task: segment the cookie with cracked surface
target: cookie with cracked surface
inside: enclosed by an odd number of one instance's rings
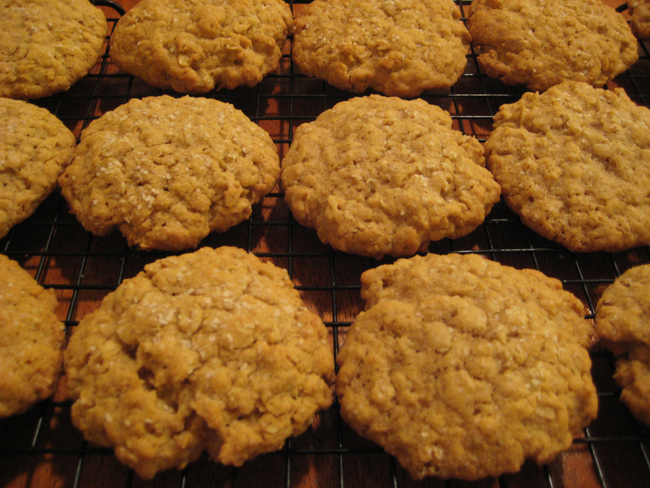
[[[88,74],[101,56],[108,29],[106,15],[87,0],[11,0],[3,2],[0,8],[0,97],[24,99],[35,99],[68,90],[73,84]]]
[[[326,328],[318,316],[307,309],[285,271],[238,248],[224,247],[217,249],[204,248],[192,253],[161,259],[145,267],[144,271],[123,283],[103,300],[99,308],[81,320],[70,340],[64,356],[70,394],[73,401],[72,420],[90,442],[113,448],[118,459],[146,479],[165,469],[182,468],[206,450],[216,462],[238,466],[260,454],[280,449],[287,438],[306,431],[318,411],[331,405],[334,362]]]
[[[595,88],[583,82],[564,82],[540,94],[526,92],[518,102],[501,106],[495,117],[494,129],[484,144],[488,166],[501,186],[504,199],[513,211],[520,215],[523,223],[544,237],[557,242],[573,251],[619,251],[650,243],[650,109],[635,104],[622,89],[607,90]]]
[[[321,114],[315,121],[300,125],[283,161],[281,178],[286,200],[297,221],[308,227],[316,229],[322,241],[341,251],[379,258],[386,256],[407,256],[426,249],[430,241],[464,236],[479,226],[499,198],[499,186],[485,166],[482,146],[476,139],[452,128],[452,119],[447,112],[420,99],[412,100],[372,95],[342,102]]]
[[[55,315],[58,302],[53,290],[44,288],[25,270],[16,262],[4,255],[0,255],[0,417],[5,417],[23,412],[38,402],[48,398],[54,393],[62,367],[62,351],[65,338],[65,326]]]
[[[593,326],[585,318],[585,308],[575,296],[563,289],[560,282],[532,269],[519,270],[473,255],[428,255],[398,260],[393,265],[384,265],[362,273],[362,295],[367,305],[352,324],[337,359],[340,367],[335,384],[343,418],[361,435],[379,444],[418,480],[426,476],[472,480],[518,471],[527,458],[544,464],[571,445],[573,439],[597,414],[597,397],[590,373],[591,361],[586,347],[592,344]]]
[[[499,79],[508,84],[522,84],[533,90],[542,91],[565,80],[583,81],[595,86],[602,86],[636,62],[638,58],[638,43],[629,26],[621,14],[600,0],[474,0],[468,9],[468,27],[477,53],[479,66],[488,76]]]
[[[643,40],[650,40],[650,0],[628,0],[627,4],[631,17],[631,26],[633,31],[637,36],[639,38]]]
[[[124,71],[141,78],[150,85],[183,93],[202,94],[217,88],[231,88],[256,85],[269,73],[277,69],[282,55],[282,49],[287,40],[292,18],[290,7],[283,0],[240,0],[236,2],[221,0],[143,0],[120,19],[111,38],[110,55],[113,62]]]
[[[292,57],[303,74],[319,78],[338,88],[358,93],[371,89],[386,95],[413,98],[430,89],[448,89],[460,78],[466,66],[469,52],[469,33],[462,21],[459,7],[451,0],[354,0],[315,0],[296,16],[293,27],[294,43]]]
[[[615,380],[622,389],[621,399],[630,409],[635,416],[650,426],[650,263],[633,267],[627,270],[605,289],[597,304],[595,318],[596,330],[604,346],[610,350],[617,356],[616,363]]]
[[[106,235],[118,227],[129,243],[143,249],[179,250],[195,247],[212,231],[222,232],[248,218],[252,212],[252,205],[262,199],[276,185],[280,171],[279,156],[270,135],[231,105],[214,99],[186,97],[177,99],[164,95],[132,100],[94,121],[83,131],[72,162],[59,179],[62,193],[84,228],[97,235]]]
[[[57,179],[71,161],[76,142],[75,136],[58,118],[47,110],[24,101],[0,97],[0,238],[6,236],[12,227],[32,215],[44,199],[54,191],[57,185]]]

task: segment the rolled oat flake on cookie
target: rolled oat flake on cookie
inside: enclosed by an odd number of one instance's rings
[[[332,404],[332,384],[334,380],[334,362],[326,328],[320,318],[306,308],[286,271],[236,247],[203,248],[195,252],[156,260],[136,276],[125,281],[76,327],[65,353],[65,367],[72,406],[71,419],[89,441],[114,449],[117,458],[147,480],[163,470],[186,467],[206,450],[213,460],[226,465],[239,466],[258,455],[281,449],[288,437],[300,435],[311,425],[318,411]]]
[[[279,157],[274,143],[269,134],[232,105],[212,99],[186,96],[179,99],[164,95],[132,100],[95,120],[83,131],[72,162],[59,179],[61,190],[71,209],[86,230],[102,237],[117,229],[126,237],[129,244],[144,249],[181,250],[194,248],[211,232],[223,232],[251,216],[253,205],[261,200],[278,182],[280,170]]]

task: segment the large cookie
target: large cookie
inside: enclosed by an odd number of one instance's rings
[[[635,63],[638,58],[638,43],[624,17],[600,0],[473,0],[468,11],[468,26],[478,57],[479,66],[488,76],[500,79],[509,84],[525,84],[529,89],[542,91],[565,80],[583,81],[595,86],[602,86]]]
[[[0,97],[35,99],[67,90],[92,69],[101,55],[108,28],[104,14],[87,0],[5,0],[0,7]]]
[[[615,379],[622,389],[621,399],[639,419],[650,425],[650,263],[630,268],[606,288],[598,302],[596,310],[596,329],[604,346],[611,350],[617,357]]]
[[[244,85],[253,86],[259,83],[265,75],[277,69],[292,21],[292,14],[288,4],[281,0],[240,0],[235,2],[224,0],[143,0],[120,19],[111,38],[110,57],[118,67],[145,80],[150,85],[183,93],[201,94],[216,88],[233,88]]]
[[[0,255],[0,418],[23,412],[36,403],[51,396],[55,390],[62,367],[62,349],[65,337],[64,324],[58,320],[55,312],[58,304],[54,291],[45,289],[36,282],[28,272],[21,268],[19,264],[4,255]]]
[[[469,51],[469,33],[460,19],[460,8],[451,0],[315,0],[296,16],[293,27],[294,41],[292,56],[302,73],[325,80],[335,87],[359,93],[371,88],[386,95],[406,97],[416,97],[427,89],[448,89],[460,78],[465,68]]]
[[[83,132],[72,162],[60,178],[62,193],[84,228],[97,235],[105,235],[118,227],[131,245],[146,249],[179,250],[194,247],[212,231],[224,231],[250,217],[253,205],[275,186],[280,174],[279,157],[271,136],[231,105],[212,99],[185,97],[178,99],[165,96],[132,100],[92,122]]]
[[[99,309],[83,318],[72,335],[65,353],[65,364],[72,405],[72,421],[90,441],[114,449],[117,458],[146,479],[167,468],[182,468],[206,450],[219,463],[238,466],[254,456],[281,448],[286,438],[302,433],[311,423],[317,411],[331,405],[334,364],[326,329],[321,320],[304,306],[286,271],[234,247],[215,249],[203,248],[193,253],[161,259],[145,267],[144,271],[123,283],[104,299]]]
[[[635,34],[642,40],[650,40],[650,0],[628,0],[627,5],[629,9],[631,17],[631,26]]]
[[[650,243],[650,110],[631,101],[622,89],[608,90],[594,88],[583,82],[563,82],[542,94],[526,93],[517,103],[502,105],[495,117],[494,131],[490,134],[485,144],[487,164],[501,186],[504,199],[513,210],[521,216],[522,222],[544,237],[555,241],[574,251],[619,251]]]
[[[57,179],[71,160],[76,143],[74,135],[58,118],[45,109],[24,101],[0,98],[0,237],[4,237],[12,227],[32,215],[39,205],[57,187]]]
[[[316,229],[321,240],[341,251],[380,258],[385,255],[406,256],[426,249],[430,241],[464,236],[479,226],[499,198],[499,187],[485,167],[482,147],[476,139],[453,129],[450,115],[438,107],[422,101],[372,95],[343,102],[324,112],[313,122],[300,125],[282,164],[282,184],[286,194],[286,200],[297,221],[306,226]]]
[[[366,310],[360,313],[350,328],[338,358],[339,370],[336,385],[343,418],[361,435],[375,441],[396,458],[415,480],[428,476],[471,480],[518,471],[527,458],[544,464],[571,445],[573,439],[597,414],[597,397],[590,373],[591,362],[587,349],[594,329],[584,316],[585,310],[578,298],[563,290],[560,282],[534,270],[518,270],[472,255],[429,255],[400,260],[362,273],[362,296],[366,301]]]

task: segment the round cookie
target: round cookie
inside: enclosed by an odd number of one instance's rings
[[[650,264],[632,267],[615,279],[613,283],[606,288],[597,304],[596,311],[596,329],[604,345],[619,355],[624,354],[630,345],[643,344],[650,346]]]
[[[143,0],[118,21],[111,39],[110,58],[119,68],[142,79],[152,86],[184,93],[199,94],[218,88],[233,88],[244,85],[253,86],[259,83],[265,75],[277,69],[292,21],[292,14],[289,5],[281,0],[240,0],[236,2],[224,0]]]
[[[0,98],[0,238],[6,236],[12,227],[32,215],[43,200],[54,191],[57,185],[57,179],[71,160],[76,143],[76,138],[68,128],[55,116],[45,109],[24,101]]]
[[[342,102],[324,112],[313,122],[300,125],[283,161],[281,178],[286,200],[297,222],[316,230],[321,241],[341,251],[373,257],[379,259],[386,255],[407,256],[426,249],[430,241],[447,237],[455,238],[468,234],[481,224],[493,205],[499,200],[499,186],[484,166],[483,149],[477,140],[452,128],[452,119],[447,112],[422,100],[404,100],[399,98],[371,95]]]
[[[108,29],[107,21],[103,13],[87,0],[9,0],[0,5],[0,97],[31,99],[43,97],[67,90],[93,68],[101,55]]]
[[[296,16],[293,28],[294,40],[292,58],[303,74],[319,78],[338,88],[359,93],[371,88],[388,96],[416,97],[428,89],[448,89],[460,78],[466,66],[470,40],[468,31],[460,19],[461,11],[452,0],[315,0]]]
[[[106,297],[98,309],[81,320],[65,351],[65,365],[72,405],[72,421],[90,442],[115,449],[116,457],[144,478],[152,478],[158,471],[188,465],[206,449],[213,460],[235,467],[260,454],[280,449],[288,437],[302,433],[311,424],[317,411],[331,405],[334,363],[326,327],[319,317],[305,308],[286,271],[236,248],[225,247],[217,249],[202,248],[196,252],[157,260]]]
[[[479,66],[488,76],[499,79],[508,84],[524,84],[531,90],[543,91],[565,80],[583,81],[597,87],[602,86],[636,62],[638,58],[638,43],[624,17],[600,0],[473,0],[468,11],[468,26],[473,45],[477,52]]]
[[[273,189],[279,177],[280,170],[279,157],[271,136],[231,105],[213,99],[186,97],[177,99],[165,95],[132,100],[94,121],[83,131],[72,162],[59,179],[62,193],[84,228],[96,235],[105,235],[118,227],[129,243],[143,249],[181,250],[194,247],[212,231],[224,231],[248,218],[252,212],[252,205]]]
[[[442,255],[428,254],[377,267],[362,274],[362,294],[367,306],[351,326],[337,360],[340,367],[335,386],[344,420],[361,435],[377,443],[396,458],[415,480],[428,476],[473,480],[519,470],[526,458],[544,464],[571,445],[573,439],[597,414],[597,397],[590,373],[591,362],[587,349],[594,331],[584,316],[586,310],[575,296],[563,290],[560,282],[532,269],[517,270],[474,255]]]
[[[622,89],[608,90],[594,88],[583,82],[562,82],[542,94],[525,93],[517,103],[502,105],[495,117],[494,129],[484,144],[488,166],[501,186],[504,199],[513,211],[520,215],[523,223],[547,239],[553,240],[573,251],[619,251],[650,243],[650,110],[631,101]]]
[[[615,379],[622,389],[621,399],[630,409],[635,416],[650,426],[650,263],[630,268],[605,289],[597,304],[595,318],[596,330],[604,346],[617,355]]]
[[[58,319],[55,312],[58,304],[54,291],[44,289],[16,262],[4,255],[0,255],[0,418],[23,412],[39,401],[46,399],[54,393],[62,367],[62,350],[65,337],[65,326]]]
[[[646,40],[650,40],[650,0],[628,0],[627,4],[631,17],[631,25],[633,32],[637,35],[639,39]]]

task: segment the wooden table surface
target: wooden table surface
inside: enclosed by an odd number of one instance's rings
[[[540,487],[621,488],[650,486],[649,430],[634,419],[618,399],[619,391],[612,379],[613,363],[610,354],[598,349],[592,353],[594,379],[599,392],[600,414],[568,451],[546,466],[525,465],[520,473],[471,483],[431,478],[416,483],[381,448],[357,436],[338,416],[336,405],[321,414],[310,431],[288,442],[280,452],[263,455],[238,469],[220,466],[205,457],[181,471],[170,470],[145,483],[115,459],[111,451],[89,444],[71,424],[64,376],[54,397],[22,415],[0,420],[0,486],[13,488],[34,487],[205,487],[209,486],[244,487]],[[87,233],[68,212],[64,200],[56,193],[46,200],[33,216],[0,241],[2,252],[17,260],[45,286],[55,289],[60,302],[58,314],[71,329],[124,279],[136,274],[149,262],[168,254],[130,249],[119,234],[98,238]],[[295,224],[278,188],[256,206],[251,219],[222,234],[212,234],[201,244],[210,246],[237,245],[288,270],[308,306],[322,317],[330,331],[334,353],[344,342],[346,328],[363,307],[359,294],[359,275],[365,270],[386,262],[337,253],[318,241],[315,232]],[[528,231],[503,203],[498,204],[483,225],[467,237],[433,243],[428,251],[479,253],[507,265],[535,268],[559,279],[586,304],[591,320],[596,302],[606,285],[629,267],[650,261],[650,248],[641,248],[617,254],[599,253],[574,254]],[[289,43],[280,69],[256,87],[207,94],[235,105],[272,135],[281,156],[286,152],[297,126],[351,95],[299,74],[291,64]],[[66,93],[35,101],[60,117],[78,135],[90,120],[133,98],[162,93],[117,70],[106,53],[90,74]],[[483,141],[491,128],[492,118],[501,104],[516,101],[525,90],[521,87],[510,87],[482,75],[472,53],[464,77],[449,91],[423,94],[424,99],[451,112],[456,128]],[[640,61],[609,85],[623,87],[637,103],[648,105],[650,93],[650,64],[647,45],[640,45]],[[138,0],[122,0],[117,3],[102,1],[112,31],[123,9],[128,10]],[[304,6],[297,3],[292,6],[295,13]],[[460,2],[465,10],[469,1]]]

